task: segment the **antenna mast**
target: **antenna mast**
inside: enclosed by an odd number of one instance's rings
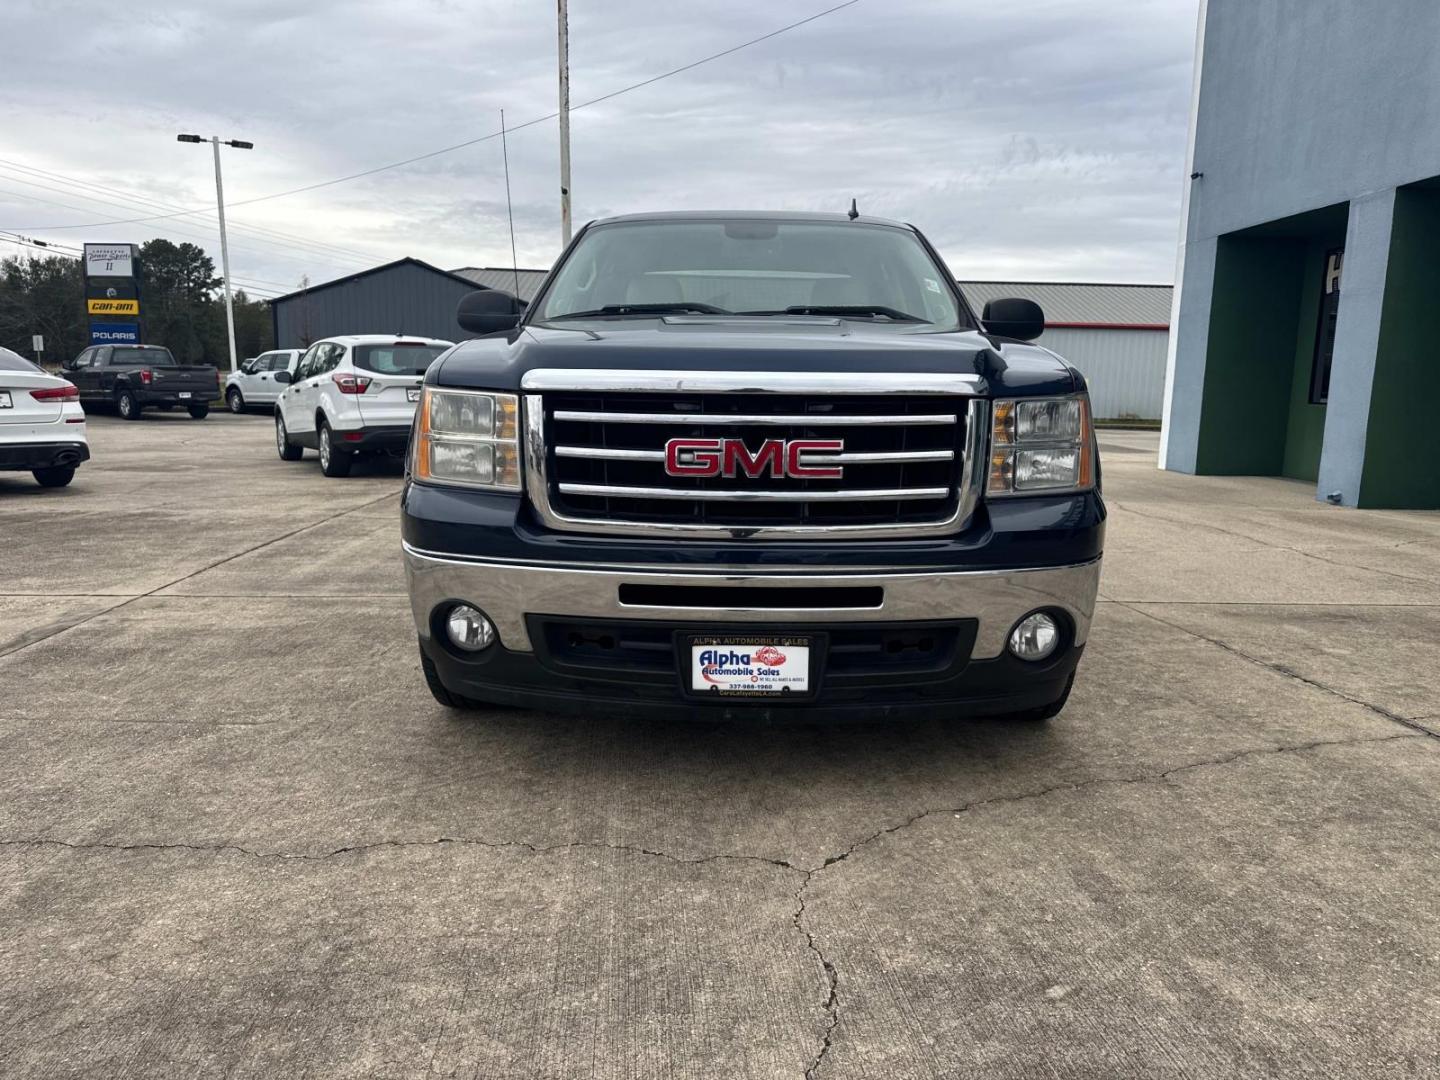
[[[516,252],[516,245],[508,163],[508,147],[503,108],[500,112],[500,119],[506,193],[510,240],[512,251],[512,270],[514,277],[515,295],[518,301],[520,291],[520,285],[518,275],[518,258]]]

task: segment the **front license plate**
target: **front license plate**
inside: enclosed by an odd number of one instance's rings
[[[807,636],[781,635],[696,635],[689,638],[689,687],[692,692],[709,696],[752,697],[781,697],[809,695],[811,689],[813,640]]]
[[[407,398],[409,402],[418,402],[420,398],[421,392],[419,388],[409,388],[407,391]]]
[[[10,392],[6,391],[0,391],[0,408],[12,408],[13,406],[12,398]]]
[[[181,399],[188,399],[192,396],[191,392],[178,392],[177,397]]]

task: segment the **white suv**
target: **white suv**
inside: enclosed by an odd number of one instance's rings
[[[282,371],[294,372],[303,349],[284,349],[266,352],[243,362],[237,371],[232,372],[226,377],[225,400],[232,413],[241,414],[249,407],[274,405],[285,387],[274,379],[275,373]]]
[[[306,447],[317,449],[325,476],[346,477],[357,454],[380,452],[403,453],[407,445],[411,424],[426,370],[433,361],[454,344],[445,340],[388,335],[350,335],[327,338],[313,344],[304,354],[294,372],[278,371],[271,376],[284,387],[275,405],[276,443],[281,459],[299,461]]]

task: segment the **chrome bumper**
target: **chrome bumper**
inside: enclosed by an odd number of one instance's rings
[[[1009,631],[1022,616],[1039,607],[1060,607],[1074,621],[1077,645],[1086,642],[1098,589],[1101,561],[1051,568],[990,571],[936,571],[835,574],[717,571],[709,573],[674,573],[650,570],[633,571],[611,568],[573,568],[475,560],[416,549],[405,543],[404,554],[412,610],[419,635],[429,638],[432,611],[444,601],[466,601],[482,609],[496,625],[502,645],[512,651],[533,652],[525,620],[527,614],[726,623],[902,622],[954,618],[975,618],[980,622],[972,658],[989,660],[1002,654]],[[828,608],[659,607],[620,603],[620,584],[769,588],[847,586],[883,587],[883,600],[878,607]]]

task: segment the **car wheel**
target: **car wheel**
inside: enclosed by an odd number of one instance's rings
[[[227,391],[226,398],[227,405],[232,413],[237,414],[243,414],[245,407],[245,403],[241,392],[237,387],[232,387]]]
[[[116,409],[120,417],[127,420],[138,420],[141,415],[141,407],[129,390],[121,390],[116,398]]]
[[[440,704],[448,708],[460,710],[474,710],[482,707],[482,703],[451,692],[443,685],[434,664],[421,647],[420,654],[422,670],[427,686],[435,700]]]
[[[1005,718],[1010,721],[1020,723],[1042,723],[1051,719],[1059,714],[1064,708],[1070,695],[1075,676],[1072,672],[1060,696],[1055,700],[1045,705],[1009,714]]]
[[[318,447],[322,472],[326,477],[341,478],[349,475],[353,462],[353,455],[333,445],[332,435],[328,424],[321,422],[318,427]]]
[[[58,488],[67,486],[72,480],[77,470],[72,466],[61,466],[33,470],[32,474],[37,483],[43,487],[50,488]]]
[[[292,444],[289,439],[282,416],[277,410],[275,417],[275,426],[276,442],[278,454],[281,459],[288,462],[299,461],[303,456],[303,448]]]
[[[209,403],[200,403],[188,406],[187,410],[191,418],[197,420],[206,418],[210,410]]]

